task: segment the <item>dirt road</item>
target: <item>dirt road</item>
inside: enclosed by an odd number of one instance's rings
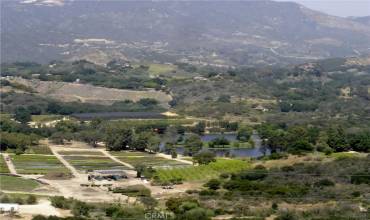
[[[42,215],[47,216],[61,216],[60,212],[54,207],[52,206],[50,201],[46,199],[43,199],[39,200],[38,204],[30,205],[20,205],[19,208],[19,213],[22,214]]]
[[[73,175],[77,178],[82,178],[80,174],[77,170],[64,159],[52,146],[48,145],[53,154],[56,156],[59,161],[63,163],[65,167],[69,169]]]
[[[123,165],[132,169],[134,169],[134,165],[133,167],[131,164],[123,162],[119,160],[113,156],[108,152],[104,149],[100,149],[101,152],[112,160]]]
[[[17,172],[13,163],[11,160],[10,156],[6,153],[2,153],[2,155],[6,163],[11,174],[17,175]]]

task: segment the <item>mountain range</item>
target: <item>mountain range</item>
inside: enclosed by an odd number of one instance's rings
[[[32,61],[43,63],[61,59],[66,60],[84,59],[103,64],[114,58],[121,58],[127,60],[148,60],[154,62],[182,62],[196,64],[223,66],[246,65],[269,65],[299,63],[325,58],[358,56],[370,54],[370,32],[369,17],[355,18],[342,18],[315,11],[293,2],[255,1],[135,1],[118,1],[102,0],[98,1],[66,0],[16,0],[1,2],[1,62]]]

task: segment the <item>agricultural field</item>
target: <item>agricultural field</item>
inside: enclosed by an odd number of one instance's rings
[[[219,159],[215,162],[211,162],[209,165],[203,165],[187,167],[180,168],[166,169],[158,169],[156,174],[161,182],[169,181],[173,179],[181,179],[185,181],[189,181],[206,180],[212,178],[218,177],[222,173],[233,173],[250,167],[250,163],[246,161],[233,159]]]
[[[1,154],[0,156],[0,173],[9,173],[9,170],[7,165],[5,161],[3,156]]]
[[[69,173],[69,171],[55,156],[49,155],[11,155],[11,160],[12,160],[16,170],[18,174],[38,174],[59,173]]]
[[[155,156],[154,154],[150,154],[145,152],[133,151],[112,151],[111,154],[121,161],[136,166],[141,164],[145,166],[160,167],[169,167],[184,166],[188,165],[178,161]]]
[[[153,156],[128,156],[124,157],[120,156],[117,156],[116,158],[122,161],[130,164],[134,166],[141,165],[143,165],[147,167],[149,166],[154,167],[169,167],[186,166],[188,165],[175,160],[172,160],[164,158]]]
[[[145,153],[147,152],[133,151],[113,151],[109,152],[111,155],[119,157],[141,157],[154,156],[153,154]]]
[[[64,156],[71,155],[83,155],[100,156],[104,156],[101,152],[97,151],[85,151],[73,150],[71,151],[59,151],[58,153],[61,155],[66,155]]]
[[[40,185],[37,181],[14,176],[2,175],[0,177],[0,187],[2,190],[15,191],[31,191],[36,188]]]
[[[107,157],[89,156],[64,156],[64,160],[65,159],[73,166],[78,170],[81,172],[84,172],[92,170],[111,169],[131,169],[127,167],[114,161]]]

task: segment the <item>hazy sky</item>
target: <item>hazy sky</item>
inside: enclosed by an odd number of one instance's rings
[[[280,1],[292,1],[297,2],[311,9],[318,10],[326,13],[332,15],[340,16],[344,17],[351,16],[369,16],[370,14],[370,0],[277,0]]]

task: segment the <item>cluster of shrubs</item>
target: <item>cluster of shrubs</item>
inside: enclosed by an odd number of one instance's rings
[[[338,184],[351,184],[356,185],[365,184],[370,185],[370,174],[367,170],[370,157],[366,158],[347,158],[324,164],[297,164],[290,166],[285,166],[278,169],[268,170],[260,164],[253,169],[245,170],[237,173],[229,174],[225,173],[221,174],[219,178],[210,180],[204,185],[205,189],[199,190],[190,190],[186,192],[189,194],[199,194],[199,196],[219,196],[221,192],[224,198],[232,199],[237,195],[246,195],[280,199],[289,198],[303,199],[307,196],[318,196],[318,192],[326,191],[330,189],[331,193],[328,199],[337,198],[350,194],[354,197],[360,197],[363,193],[360,188],[353,186],[355,191],[350,192],[336,191],[334,187]],[[222,188],[228,191],[218,191]],[[301,175],[305,175],[303,179]],[[322,195],[323,199],[326,196]],[[333,174],[334,169],[336,173]],[[271,184],[272,180],[274,184]],[[357,170],[357,172],[352,171]]]
[[[202,207],[202,206],[196,199],[189,197],[178,197],[174,198],[171,198],[167,200],[165,204],[168,210],[174,213],[175,215],[175,219],[178,220],[186,220],[195,219],[210,220],[215,214],[212,210]]]
[[[220,137],[216,138],[208,143],[208,146],[211,148],[220,147],[224,147],[230,144],[230,141],[224,137]]]
[[[140,206],[126,206],[118,203],[114,204],[98,203],[87,203],[71,198],[66,198],[62,196],[56,196],[50,198],[52,205],[57,208],[64,209],[70,209],[73,216],[66,217],[48,216],[48,217],[40,215],[34,216],[32,220],[80,220],[103,219],[138,219],[144,219],[145,210]],[[157,205],[157,201],[150,197],[140,197],[140,201],[147,207],[152,209],[153,207]]]
[[[94,208],[90,205],[84,202],[70,198],[66,198],[62,196],[55,196],[50,198],[51,203],[54,207],[62,209],[70,209],[73,215],[76,216],[84,216],[88,217],[91,209],[93,209]]]
[[[155,185],[167,186],[170,185],[178,185],[183,183],[183,178],[173,178],[167,181],[161,181],[159,177],[155,175],[154,177],[153,175],[152,184]]]
[[[33,217],[32,220],[87,220],[87,218],[81,217],[72,216],[70,217],[65,217],[51,216],[47,216],[37,215]]]
[[[29,196],[22,198],[24,197],[14,196],[2,195],[0,198],[0,203],[16,203],[21,205],[26,204],[35,204],[37,203],[37,199],[36,196],[32,195],[27,195]]]
[[[129,196],[149,197],[151,196],[151,190],[141,185],[132,185],[134,186],[129,186],[122,188],[124,187],[117,187],[109,190],[112,191],[114,193],[118,193]]]

